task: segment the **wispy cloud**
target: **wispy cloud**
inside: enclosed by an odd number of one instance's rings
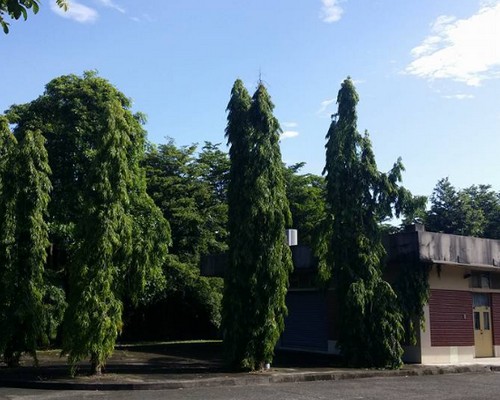
[[[443,97],[447,99],[465,100],[470,99],[472,99],[476,96],[469,94],[455,94],[453,95],[444,95]]]
[[[331,104],[335,103],[336,99],[337,98],[333,98],[331,99],[327,99],[323,101],[320,103],[320,107],[316,113],[320,115],[324,113]]]
[[[79,3],[73,0],[69,4],[67,12],[63,10],[57,5],[55,0],[51,0],[51,8],[53,12],[62,17],[74,20],[80,23],[92,23],[96,21],[99,15],[97,11],[94,9]]]
[[[126,12],[124,8],[117,4],[112,0],[97,0],[97,2],[106,7],[111,8],[120,12],[120,13],[124,13]]]
[[[406,67],[405,71],[410,74],[430,80],[439,79],[449,79],[464,83],[470,86],[478,86],[486,79],[500,78],[500,36],[498,32],[498,26],[500,26],[500,0],[483,1],[477,13],[466,19],[457,19],[452,16],[439,16],[431,26],[431,34],[418,46],[411,51],[414,60]]]
[[[282,140],[284,139],[297,137],[299,134],[299,132],[298,131],[286,130],[281,133],[280,137]]]
[[[136,22],[143,22],[141,21],[149,22],[153,22],[154,20],[154,18],[150,16],[150,15],[146,13],[141,16],[134,16],[130,17],[130,19]]]
[[[320,17],[322,21],[328,23],[332,23],[337,21],[341,19],[343,13],[343,9],[339,6],[340,0],[321,0],[322,6],[320,13]]]

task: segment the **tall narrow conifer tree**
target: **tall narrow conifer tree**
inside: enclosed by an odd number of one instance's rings
[[[399,159],[388,175],[378,172],[368,133],[363,136],[358,133],[356,107],[359,99],[350,77],[343,82],[337,98],[338,108],[327,135],[326,156],[327,205],[332,216],[332,222],[327,264],[330,266],[338,304],[338,346],[349,363],[357,366],[398,367],[401,362],[402,323],[395,295],[390,285],[382,279],[382,259],[385,253],[381,240],[379,220],[391,212],[391,204],[397,201],[400,172],[403,168]]]
[[[265,363],[272,361],[275,346],[284,328],[284,318],[286,314],[285,296],[288,286],[288,276],[292,269],[291,255],[285,239],[285,228],[290,222],[290,213],[285,191],[284,174],[279,145],[280,125],[272,113],[274,107],[264,85],[260,82],[251,102],[240,80],[234,85],[228,109],[228,126],[226,132],[230,146],[231,167],[229,193],[229,225],[230,231],[229,270],[226,277],[224,305],[224,337],[230,363],[233,367],[253,370],[262,368]]]
[[[15,241],[16,217],[15,213],[16,207],[17,189],[15,183],[15,172],[13,166],[16,157],[17,147],[17,141],[9,128],[8,122],[6,118],[0,116],[0,332],[7,332],[12,309],[11,305],[13,293],[12,280],[15,267]],[[8,348],[11,335],[7,333],[0,335],[0,354],[8,365],[13,365],[17,363],[12,350]]]
[[[44,314],[43,299],[45,287],[44,282],[44,268],[49,244],[46,217],[51,187],[47,152],[44,145],[45,140],[39,131],[24,130],[18,133],[19,139],[18,149],[13,150],[9,164],[10,176],[5,183],[3,195],[7,202],[6,207],[1,207],[4,212],[6,234],[15,241],[9,243],[9,238],[4,236],[5,240],[2,250],[2,259],[9,261],[3,267],[5,274],[2,279],[4,317],[0,322],[1,337],[0,342],[0,349],[3,353],[5,361],[11,366],[17,364],[22,353],[29,353],[36,359],[37,342],[42,338],[44,326]],[[9,178],[15,181],[8,182]]]
[[[225,277],[224,294],[222,302],[222,323],[226,355],[229,362],[233,367],[239,367],[240,361],[245,359],[249,340],[248,323],[248,310],[251,304],[250,295],[250,289],[248,283],[251,265],[246,262],[250,260],[249,244],[251,240],[251,233],[249,227],[245,225],[250,219],[249,196],[247,180],[250,148],[250,138],[251,132],[248,113],[251,105],[251,98],[242,81],[238,79],[234,83],[227,109],[228,114],[227,121],[226,136],[229,144],[230,166],[228,189],[228,208],[229,254],[229,266]]]

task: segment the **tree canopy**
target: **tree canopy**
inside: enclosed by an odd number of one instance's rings
[[[136,303],[154,288],[161,288],[164,283],[162,268],[170,241],[170,226],[146,192],[145,174],[140,164],[145,151],[145,133],[141,125],[141,116],[132,114],[129,100],[112,85],[92,72],[86,72],[83,77],[72,75],[59,77],[47,84],[45,93],[31,103],[11,107],[7,114],[14,126],[14,133],[17,137],[34,125],[45,138],[53,188],[51,194],[47,220],[52,251],[48,267],[59,279],[59,284],[69,293],[64,325],[63,344],[72,365],[89,355],[95,372],[99,372],[113,349],[116,338],[122,327],[121,316],[123,300],[127,299]]]
[[[427,229],[431,231],[496,239],[500,239],[500,193],[495,191],[488,185],[472,185],[471,187],[460,190],[456,189],[451,183],[448,178],[443,178],[437,183],[431,196],[431,207],[425,218],[425,224]]]
[[[169,339],[216,338],[221,321],[222,278],[200,277],[199,263],[202,256],[210,254],[219,254],[227,251],[227,190],[229,167],[229,156],[220,149],[220,145],[206,142],[201,147],[197,144],[178,146],[170,138],[165,144],[149,145],[143,164],[146,171],[148,192],[170,223],[172,235],[172,244],[169,250],[170,255],[162,267],[167,283],[166,288],[137,309],[129,311],[129,324],[131,331],[125,333],[127,337],[162,340]],[[143,329],[136,329],[139,325],[148,327],[147,332]]]
[[[223,321],[224,341],[229,363],[235,368],[260,369],[272,361],[275,345],[284,328],[284,318],[286,314],[285,297],[288,286],[288,276],[292,269],[291,254],[285,240],[285,229],[290,223],[290,213],[285,190],[284,173],[279,146],[280,125],[272,113],[274,107],[264,85],[260,82],[251,100],[240,79],[233,86],[228,107],[228,121],[226,133],[230,147],[231,166],[228,196],[229,210],[229,269],[226,274],[223,308]]]
[[[176,146],[173,140],[169,140],[166,144],[151,145],[144,161],[148,183],[148,192],[170,223],[172,231],[173,243],[169,253],[177,255],[182,262],[197,264],[201,255],[221,253],[226,250],[227,228],[227,183],[229,168],[229,160],[227,154],[220,150],[219,146],[206,141],[196,156],[199,147],[196,143],[188,146]]]
[[[5,34],[9,33],[9,23],[5,21],[5,15],[12,19],[17,20],[22,17],[26,21],[28,16],[28,11],[31,10],[34,14],[38,13],[41,1],[39,0],[0,0],[0,24]],[[61,8],[66,11],[68,8],[69,0],[56,0],[56,4]]]
[[[352,82],[349,77],[342,84],[337,99],[338,113],[334,116],[327,135],[325,172],[326,176],[327,210],[331,215],[328,242],[327,262],[336,292],[339,313],[336,319],[338,326],[338,346],[349,364],[358,366],[397,367],[401,364],[402,349],[400,343],[403,334],[402,317],[398,309],[396,296],[390,285],[382,279],[382,262],[385,252],[381,242],[380,221],[391,215],[394,207],[397,214],[402,208],[401,203],[408,193],[398,185],[401,179],[402,164],[399,159],[387,174],[378,171],[368,134],[358,134],[356,108],[359,98]]]

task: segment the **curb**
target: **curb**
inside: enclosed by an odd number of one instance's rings
[[[391,377],[437,375],[463,373],[500,372],[500,365],[470,365],[462,366],[420,367],[412,369],[392,370],[365,370],[341,371],[335,370],[318,372],[312,371],[285,373],[275,372],[258,374],[251,374],[234,377],[229,376],[200,379],[169,379],[151,382],[79,382],[75,381],[4,379],[0,376],[0,387],[5,387],[29,389],[62,390],[115,391],[124,390],[153,390],[184,389],[200,387],[263,385],[285,383],[344,380],[351,379],[360,379],[378,377]]]

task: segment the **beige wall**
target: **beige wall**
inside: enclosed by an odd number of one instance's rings
[[[429,284],[431,289],[458,290],[466,291],[470,291],[470,279],[464,279],[464,275],[466,272],[466,270],[461,268],[447,265],[442,265],[440,269],[440,273],[438,273],[439,269],[436,265],[433,265],[429,277]]]
[[[429,275],[429,284],[431,289],[456,290],[476,292],[496,293],[500,293],[500,289],[495,289],[487,288],[489,289],[472,288],[470,276],[471,271],[466,268],[450,265],[441,265],[440,272],[437,266],[433,265]]]

